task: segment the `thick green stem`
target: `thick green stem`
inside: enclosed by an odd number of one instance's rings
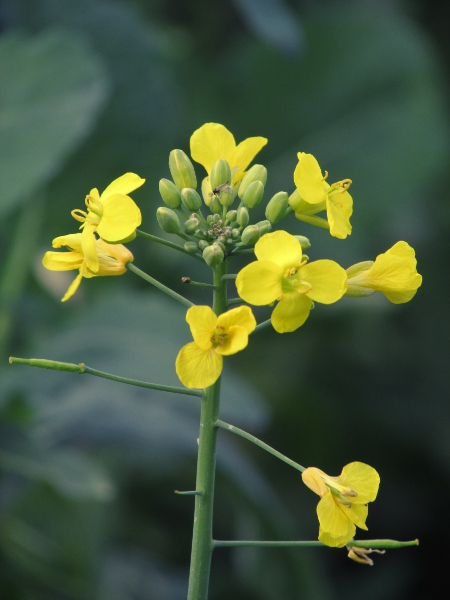
[[[212,531],[216,453],[217,429],[215,425],[219,415],[220,393],[220,379],[212,386],[206,388],[202,399],[200,423],[200,432],[198,442],[198,455],[196,489],[201,495],[195,495],[195,507],[188,600],[206,600],[208,595],[209,576],[213,545]],[[223,263],[214,268],[214,282],[213,309],[216,315],[222,314],[226,309],[227,304],[226,291],[226,282],[220,280],[226,271],[226,263]]]
[[[190,301],[166,286],[155,279],[141,270],[129,261],[126,265],[126,268],[157,288],[179,302],[185,306],[189,308],[195,305],[191,302]]]

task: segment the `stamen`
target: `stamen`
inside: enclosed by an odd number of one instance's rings
[[[80,209],[75,209],[71,211],[71,215],[78,221],[82,223],[84,223],[84,222],[87,217],[87,213],[84,211]]]
[[[328,171],[325,171],[325,174],[323,178],[322,179],[324,182],[328,177]]]
[[[300,289],[300,287],[297,288],[297,292],[302,295],[305,294],[306,294],[312,290],[313,289],[311,284],[305,281],[302,281],[300,284],[301,288],[302,287],[307,289]]]

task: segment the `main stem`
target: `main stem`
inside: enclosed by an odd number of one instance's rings
[[[220,377],[217,382],[205,390],[201,403],[200,432],[198,442],[198,454],[196,490],[202,493],[195,497],[195,505],[193,535],[189,584],[188,600],[207,600],[211,557],[214,546],[212,531],[215,475],[217,430],[215,424],[219,415],[220,393]],[[221,281],[226,272],[226,261],[214,268],[213,310],[217,316],[221,314],[227,309],[226,280]]]

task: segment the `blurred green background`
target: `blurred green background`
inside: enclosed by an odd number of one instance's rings
[[[193,498],[175,496],[172,490],[194,488],[199,406],[194,398],[170,396],[90,378],[7,365],[8,355],[44,357],[85,364],[124,376],[176,384],[174,361],[180,346],[190,338],[184,309],[132,276],[84,280],[75,297],[64,305],[59,300],[74,275],[45,272],[39,264],[53,237],[76,231],[70,210],[81,207],[92,186],[101,189],[128,170],[148,180],[133,196],[143,210],[143,229],[157,234],[158,180],[169,176],[168,153],[176,146],[188,152],[190,133],[207,121],[222,122],[239,140],[259,134],[270,140],[257,159],[269,168],[266,199],[280,189],[291,192],[297,150],[314,153],[332,181],[350,176],[354,201],[353,233],[345,242],[290,218],[281,227],[311,238],[310,259],[332,258],[344,266],[373,258],[403,238],[415,248],[424,284],[410,304],[394,307],[380,293],[364,300],[345,298],[334,306],[319,306],[299,331],[281,336],[267,329],[243,352],[226,360],[221,417],[253,433],[297,461],[337,475],[346,463],[360,459],[381,472],[380,494],[369,511],[367,538],[420,539],[420,547],[388,551],[370,570],[347,559],[345,550],[219,549],[213,557],[210,599],[275,600],[301,598],[322,600],[439,598],[438,590],[447,588],[448,490],[450,461],[448,257],[449,247],[449,81],[448,2],[233,0],[218,2],[162,0],[3,0],[0,5],[0,253],[0,352],[2,356],[0,404],[0,598],[7,600],[178,600],[186,597],[193,513]],[[297,473],[244,441],[220,434],[215,519],[216,538],[316,539],[316,497],[304,487]],[[137,266],[201,304],[210,302],[207,292],[181,288],[180,277],[205,278],[207,270],[183,256],[139,239],[130,245]]]

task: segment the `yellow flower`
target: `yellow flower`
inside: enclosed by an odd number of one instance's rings
[[[352,213],[353,205],[352,197],[347,191],[352,181],[347,179],[334,183],[330,186],[326,181],[327,173],[323,176],[320,166],[313,155],[304,153],[298,153],[299,161],[294,173],[294,180],[297,190],[290,198],[289,202],[297,217],[301,220],[301,215],[313,215],[323,210],[327,210],[327,217],[331,235],[344,240],[351,232],[350,217]]]
[[[346,295],[359,297],[373,294],[377,291],[381,292],[393,303],[398,304],[407,302],[413,298],[422,282],[422,276],[417,273],[416,266],[415,252],[405,241],[399,241],[394,246],[384,253],[377,256],[376,260],[359,263],[347,269],[348,279],[348,289]]]
[[[263,236],[255,245],[255,254],[258,260],[249,264],[240,271],[236,279],[236,287],[241,298],[253,305],[268,305],[278,301],[271,318],[272,324],[276,331],[281,333],[294,331],[306,321],[314,301],[326,304],[334,303],[341,298],[346,290],[347,272],[336,263],[330,260],[320,260],[308,264],[302,257],[302,251],[300,243],[295,237],[284,231],[277,231]]]
[[[380,478],[376,470],[364,463],[358,462],[352,462],[344,467],[340,476],[332,478],[316,467],[309,467],[302,474],[303,481],[310,489],[321,497],[317,509],[317,513],[320,525],[319,530],[319,540],[327,546],[341,547],[348,543],[354,536],[356,532],[355,525],[362,529],[367,530],[365,523],[368,512],[367,503],[375,500],[379,488]]]
[[[176,372],[182,383],[188,388],[207,388],[216,382],[221,373],[223,365],[223,356],[234,354],[244,349],[248,343],[248,335],[256,328],[256,321],[250,308],[245,306],[236,308],[217,316],[209,306],[195,306],[188,309],[186,316],[186,320],[190,326],[194,341],[184,346],[180,351],[176,360]]]
[[[128,194],[143,185],[146,180],[133,173],[127,173],[113,181],[100,196],[96,188],[91,190],[85,201],[88,211],[76,210],[72,211],[72,216],[82,223],[82,247],[84,258],[90,271],[96,274],[99,269],[99,259],[97,255],[95,232],[104,240],[109,243],[119,243],[129,241],[134,238],[136,229],[141,223],[141,215],[140,210]]]
[[[79,270],[79,274],[72,283],[61,301],[64,302],[74,295],[80,284],[83,277],[90,278],[97,276],[114,276],[121,275],[126,272],[126,264],[133,261],[133,255],[125,246],[116,244],[112,245],[100,239],[95,240],[95,249],[98,259],[99,267],[97,271],[93,272],[88,266],[83,252],[82,243],[82,234],[78,233],[58,237],[53,240],[52,245],[55,248],[67,247],[68,252],[56,252],[50,251],[45,254],[42,261],[45,268],[55,271]]]
[[[236,187],[242,179],[248,166],[254,158],[267,143],[267,139],[263,137],[254,137],[248,138],[237,145],[231,132],[222,125],[217,123],[206,123],[192,134],[190,141],[191,155],[194,160],[203,165],[209,175],[215,162],[220,159],[225,159],[230,165],[232,176],[231,186]],[[202,187],[208,187],[209,177],[203,182]]]

